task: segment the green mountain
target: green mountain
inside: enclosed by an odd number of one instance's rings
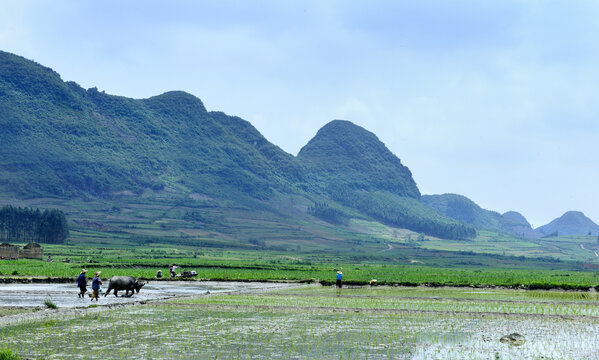
[[[558,218],[543,226],[536,229],[547,236],[555,234],[560,236],[575,235],[591,235],[595,236],[599,235],[599,226],[581,212],[575,211],[568,211]]]
[[[338,185],[347,188],[366,191],[386,191],[402,197],[419,198],[420,193],[409,169],[403,165],[399,159],[372,133],[348,121],[334,120],[322,127],[312,139],[298,153],[298,159],[308,166],[319,185],[325,189],[334,185]]]
[[[474,228],[466,224],[454,220],[422,205],[419,200],[420,193],[408,168],[372,133],[348,121],[336,120],[324,126],[309,143],[300,150],[297,157],[308,169],[311,178],[315,178],[318,191],[337,202],[366,214],[384,223],[413,230],[434,236],[456,238],[470,238],[476,235]]]
[[[441,195],[423,195],[421,198],[422,203],[451,218],[472,225],[478,229],[503,232],[521,237],[530,238],[537,238],[542,236],[542,234],[532,229],[529,223],[521,214],[512,211],[501,214],[497,212],[484,209],[471,200],[464,196],[456,194],[443,194]]]
[[[124,192],[140,195],[147,189],[160,190],[166,188],[176,189],[184,193],[197,193],[233,198],[240,193],[260,199],[268,198],[273,190],[292,191],[296,184],[302,182],[302,167],[295,158],[269,142],[247,121],[218,112],[208,112],[200,100],[189,94],[177,91],[142,100],[109,95],[94,88],[86,90],[71,82],[65,84],[54,71],[12,54],[0,51],[0,130],[4,134],[0,157],[0,191],[25,197],[38,196],[107,196]]]
[[[525,217],[521,214],[512,210],[502,214],[502,228],[507,230],[508,233],[512,233],[518,236],[526,238],[533,239],[539,238],[543,236],[543,234],[535,229],[532,228],[530,224]]]

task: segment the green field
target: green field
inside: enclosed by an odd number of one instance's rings
[[[5,347],[25,358],[122,359],[150,358],[155,359],[263,359],[388,359],[594,359],[599,338],[599,302],[595,294],[553,291],[487,290],[374,287],[363,287],[338,290],[332,287],[309,286],[304,288],[280,290],[274,292],[208,296],[109,309],[95,308],[82,313],[71,313],[58,310],[40,319],[25,320],[17,324],[0,326],[0,333]],[[524,335],[525,341],[520,347],[499,342],[501,337],[514,332]]]

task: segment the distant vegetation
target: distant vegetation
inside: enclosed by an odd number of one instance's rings
[[[67,222],[65,215],[62,211],[55,209],[41,211],[37,209],[6,206],[0,209],[0,241],[21,242],[25,242],[32,241],[36,242],[58,244],[64,242],[69,234]]]

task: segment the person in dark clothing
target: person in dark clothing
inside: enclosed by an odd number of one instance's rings
[[[340,271],[337,272],[336,287],[338,288],[342,288],[342,272]]]
[[[80,291],[78,294],[78,298],[83,298],[87,290],[86,285],[87,287],[87,279],[85,275],[87,271],[86,269],[82,269],[80,274],[78,277],[77,281]]]
[[[101,272],[101,271],[95,272],[95,276],[92,280],[92,296],[91,301],[95,300],[94,299],[95,297],[96,301],[98,301],[99,293],[102,283],[100,276]]]

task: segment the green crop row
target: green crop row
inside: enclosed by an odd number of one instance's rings
[[[374,278],[379,285],[403,285],[412,286],[423,285],[436,286],[502,287],[534,289],[548,289],[555,288],[587,290],[599,284],[599,279],[595,272],[581,272],[557,270],[546,270],[464,269],[401,265],[340,263],[334,264],[308,264],[304,265],[291,262],[277,264],[247,260],[207,260],[200,258],[172,259],[156,262],[143,259],[130,258],[115,262],[108,258],[94,263],[78,262],[50,262],[25,259],[14,261],[0,260],[0,276],[6,278],[25,277],[60,278],[66,281],[73,279],[79,274],[81,268],[86,268],[91,275],[96,271],[102,270],[102,277],[108,278],[117,275],[130,275],[145,279],[155,279],[158,269],[166,276],[170,265],[176,263],[179,267],[177,271],[195,270],[198,274],[196,279],[213,280],[267,281],[299,281],[314,282],[319,281],[324,284],[330,284],[334,282],[337,270],[343,270],[343,278],[346,284],[360,285],[370,283]]]

